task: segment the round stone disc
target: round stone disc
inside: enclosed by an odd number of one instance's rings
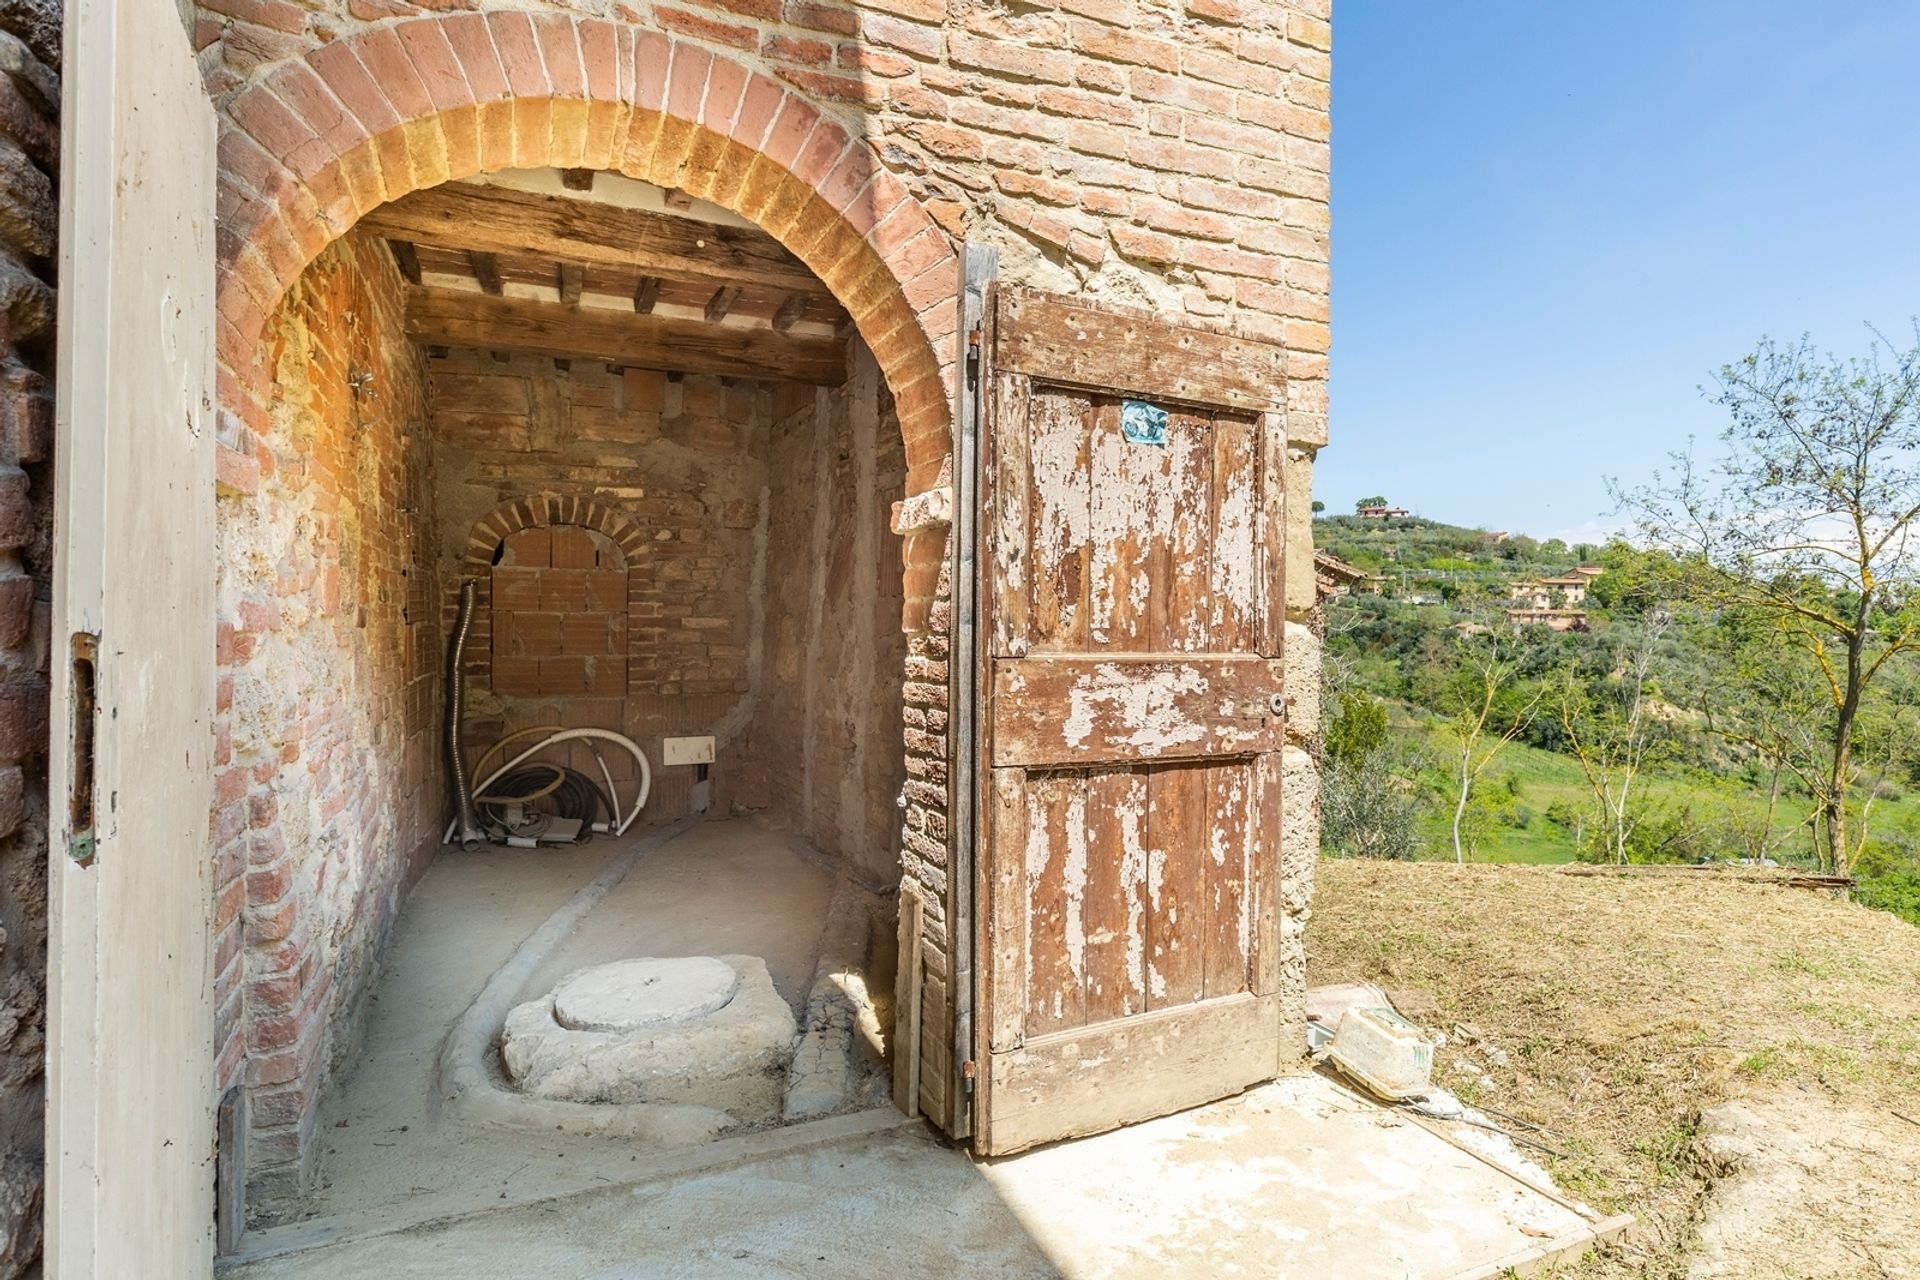
[[[554,998],[555,1019],[565,1028],[585,1031],[624,1032],[685,1022],[723,1008],[734,996],[740,980],[733,966],[713,957],[631,959],[594,967],[570,976],[556,988]]]

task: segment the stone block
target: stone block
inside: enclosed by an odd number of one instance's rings
[[[626,961],[571,973],[548,995],[516,1007],[507,1017],[502,1037],[502,1058],[509,1076],[521,1090],[536,1097],[605,1104],[658,1103],[704,1106],[723,1111],[741,1123],[771,1122],[781,1116],[787,1068],[794,1051],[796,1024],[790,1008],[775,990],[763,959],[733,955],[692,961]],[[736,984],[723,998],[709,968],[716,963],[732,971]],[[645,995],[648,973],[660,969],[651,989],[658,997]]]

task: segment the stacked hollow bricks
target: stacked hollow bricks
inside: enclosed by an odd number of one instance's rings
[[[1329,39],[1327,0],[1069,0],[1019,11],[961,0],[703,0],[610,9],[609,19],[552,11],[431,14],[401,0],[219,0],[198,8],[193,32],[210,92],[221,107],[219,480],[230,493],[255,493],[270,463],[266,323],[298,274],[369,207],[450,178],[508,166],[608,167],[717,201],[776,233],[835,290],[875,352],[898,399],[913,495],[942,485],[955,362],[954,245],[966,237],[1000,244],[1006,279],[1133,300],[1284,343],[1289,353],[1288,432],[1306,462],[1324,438]],[[0,826],[8,827],[6,985],[10,1152],[31,1152],[42,1016],[44,785],[37,771],[46,729],[43,608],[49,523],[44,480],[31,469],[50,453],[44,345],[52,304],[44,283],[52,230],[54,14],[15,2],[0,18],[25,43],[0,50],[1,291],[7,306],[0,531],[16,554],[0,577],[0,641],[7,655],[0,716]],[[935,518],[907,532],[905,622],[910,634],[908,863],[938,905],[944,894],[946,540],[937,505],[908,501]],[[31,1177],[9,1167],[7,1268],[38,1247]]]

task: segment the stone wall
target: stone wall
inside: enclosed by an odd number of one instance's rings
[[[354,234],[326,251],[289,293],[269,332],[277,395],[268,431],[243,466],[227,466],[218,490],[219,683],[216,752],[216,954],[220,1083],[249,1086],[249,1182],[262,1193],[292,1190],[302,1179],[320,1091],[352,1039],[352,1017],[405,892],[430,854],[443,813],[444,773],[439,763],[442,645],[438,565],[429,535],[435,498],[426,433],[425,357],[400,334],[399,275],[382,243]]]
[[[898,877],[899,798],[904,780],[900,736],[905,639],[900,630],[901,551],[887,523],[891,505],[901,497],[905,468],[898,426],[877,367],[864,348],[856,348],[848,384],[838,389],[791,388],[782,395],[770,445],[765,618],[756,708],[750,727],[749,757],[765,779],[765,806],[873,887],[891,888]]]
[[[47,925],[47,829],[46,782],[48,648],[51,566],[53,414],[49,383],[52,367],[60,51],[60,7],[46,0],[15,0],[0,7],[0,1278],[30,1270],[40,1253]]]

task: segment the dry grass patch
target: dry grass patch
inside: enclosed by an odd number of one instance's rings
[[[1710,878],[1577,877],[1542,868],[1323,861],[1308,942],[1312,983],[1367,979],[1385,987],[1415,1020],[1448,1034],[1450,1042],[1437,1057],[1440,1081],[1463,1096],[1543,1127],[1567,1157],[1549,1162],[1563,1185],[1603,1210],[1632,1212],[1641,1224],[1615,1255],[1589,1264],[1583,1275],[1703,1275],[1697,1225],[1711,1177],[1695,1138],[1702,1110],[1734,1098],[1830,1110],[1900,1141],[1910,1137],[1895,1111],[1920,1121],[1920,931],[1896,918],[1810,891]],[[1909,1130],[1915,1159],[1883,1171],[1877,1156],[1862,1176],[1888,1180],[1886,1211],[1919,1210],[1920,1124]],[[1877,1224],[1862,1222],[1860,1239],[1817,1242],[1865,1275],[1890,1274]],[[1809,1268],[1782,1258],[1780,1274],[1829,1274]],[[1837,1214],[1841,1222],[1873,1215],[1867,1209]]]

